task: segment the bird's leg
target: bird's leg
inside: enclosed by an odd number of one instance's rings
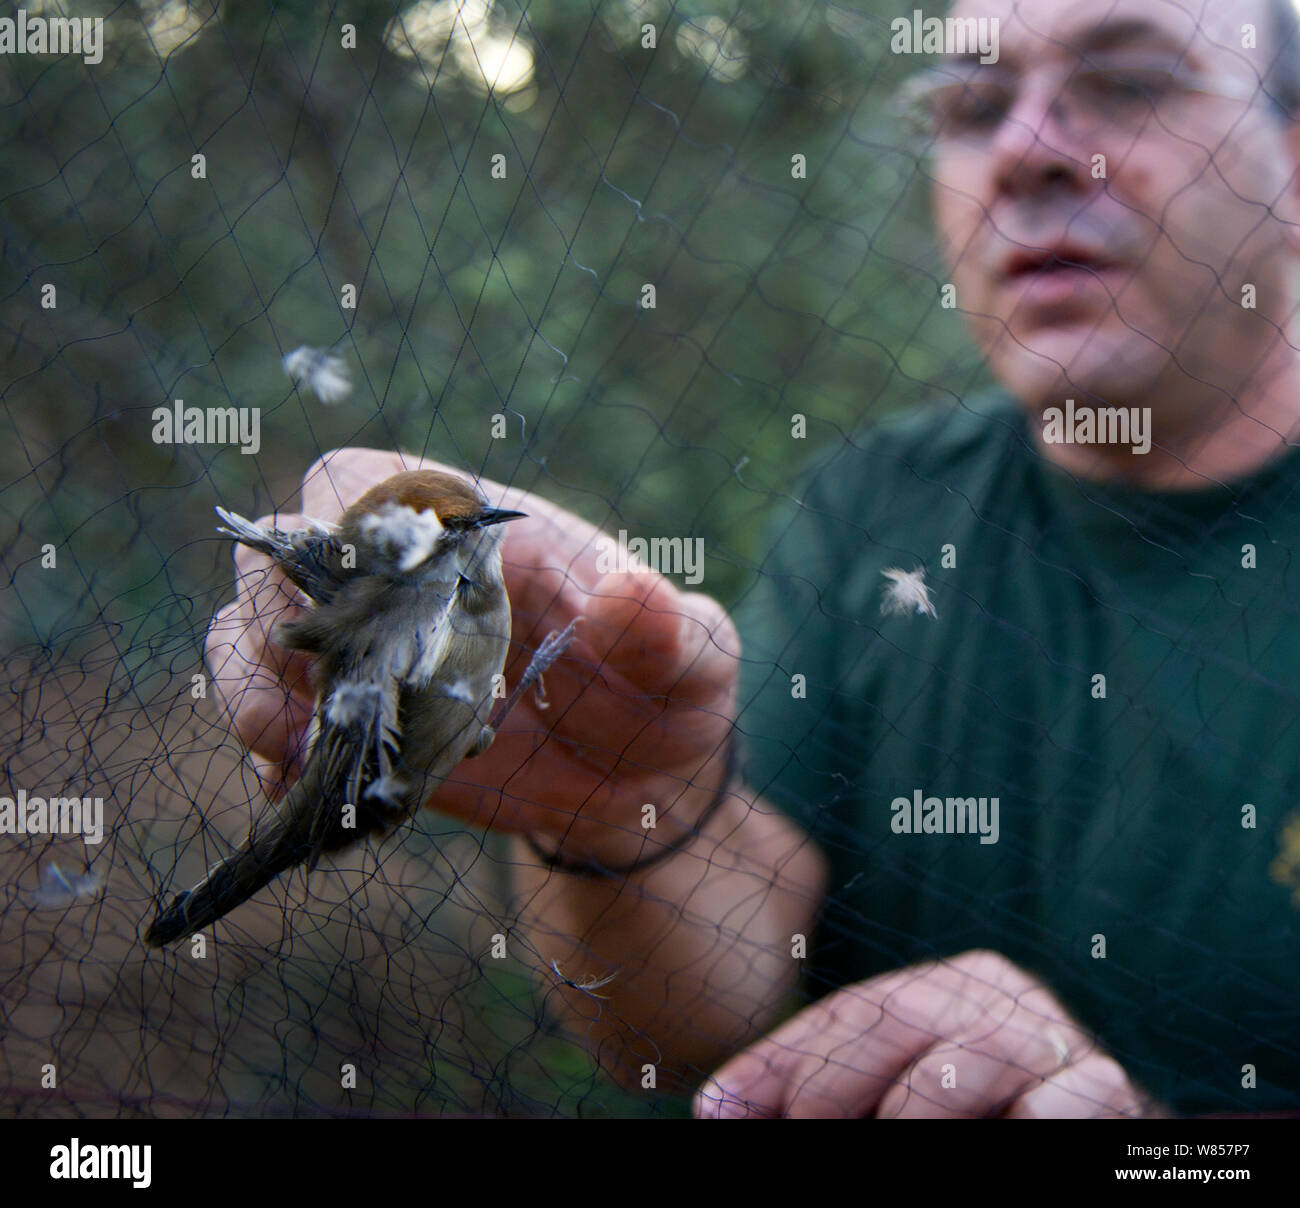
[[[540,682],[542,676],[566,649],[572,639],[577,621],[576,617],[561,631],[551,631],[539,646],[520,680],[510,695],[497,706],[488,722],[487,730],[494,733],[500,726],[518,702],[529,689]],[[544,696],[539,687],[539,694]]]

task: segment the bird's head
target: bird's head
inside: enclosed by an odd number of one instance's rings
[[[370,489],[345,512],[340,522],[340,540],[355,545],[359,569],[399,579],[448,580],[499,554],[502,537],[501,522],[521,517],[524,513],[491,507],[470,481],[459,476],[425,469],[399,473]]]

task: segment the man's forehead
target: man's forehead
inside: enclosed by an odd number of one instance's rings
[[[1228,54],[1240,59],[1253,53],[1243,50],[1243,24],[1254,24],[1256,44],[1271,58],[1272,25],[1267,0],[1207,0],[1108,0],[1101,4],[1081,3],[1077,0],[957,0],[949,10],[949,17],[997,19],[1001,61],[1034,63],[1045,57],[1067,56],[1082,51],[1109,49],[1116,46],[1165,47],[1207,57]]]

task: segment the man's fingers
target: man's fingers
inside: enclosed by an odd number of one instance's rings
[[[575,678],[572,695],[577,699],[594,677],[614,695],[654,697],[657,712],[671,695],[671,707],[696,705],[721,710],[734,690],[739,644],[733,624],[722,607],[710,597],[699,593],[683,593],[658,574],[622,573],[603,576],[590,594],[569,589],[560,608],[554,609],[543,625],[516,613],[516,637],[525,629],[532,644],[541,632],[559,629],[576,617],[580,622],[567,656],[571,672],[584,663],[588,672]],[[612,703],[597,692],[589,702],[590,716],[572,716],[570,722],[605,729],[601,713]]]
[[[676,700],[694,701],[724,696],[735,679],[739,643],[725,610],[714,599],[700,593],[682,593],[665,577],[647,572],[605,575],[588,598],[583,609],[585,639],[603,663],[651,695],[667,695],[670,691]]]
[[[838,1037],[833,1031],[800,1062],[798,1081],[787,1094],[786,1115],[791,1118],[861,1117],[930,1119],[982,1117],[999,1110],[1061,1069],[1059,1050],[1045,1035],[1008,1023],[979,1025],[965,1036],[935,1041],[909,1064],[902,1050],[888,1051],[881,1025],[862,1033],[842,1029]]]
[[[877,1108],[877,1115],[928,1118],[981,1116],[998,1111],[1017,1096],[1059,1072],[1077,1053],[1087,1052],[1090,1043],[1046,989],[996,952],[970,951],[945,962],[902,971],[877,980],[884,1016],[871,1037],[879,1043],[911,1050],[913,1058]]]
[[[942,962],[906,968],[836,992],[802,1012],[721,1068],[701,1089],[696,1100],[697,1116],[886,1116],[941,1117],[989,1115],[1012,1109],[1022,1113],[1061,1112],[1072,1102],[1074,1115],[1095,1114],[1100,1110],[1137,1111],[1137,1098],[1121,1069],[1100,1052],[1044,987],[996,953],[973,951]],[[1050,1084],[1062,1088],[1061,1094],[1042,1089]]]
[[[236,612],[230,624],[242,626],[236,642],[242,655],[256,665],[262,665],[282,675],[288,686],[295,687],[302,683],[312,661],[301,653],[288,650],[274,640],[273,631],[277,624],[298,618],[307,611],[307,603],[304,597],[267,555],[236,541],[233,553],[236,570]],[[286,532],[303,525],[305,519],[296,513],[262,517],[253,523],[264,528],[277,527]]]
[[[213,675],[216,698],[229,716],[236,735],[254,755],[259,776],[273,795],[298,775],[302,741],[314,708],[310,657],[283,648],[273,637],[274,625],[304,612],[301,595],[265,555],[236,543],[234,557],[237,570],[237,600],[217,611],[205,638],[205,658]],[[291,528],[301,524],[300,516],[283,516],[260,518],[258,525]]]
[[[856,1043],[847,1040],[834,1046],[835,1051],[829,1054],[822,1043],[814,1040],[806,1049],[787,1048],[782,1052],[769,1051],[761,1068],[727,1065],[700,1088],[695,1098],[694,1113],[700,1119],[819,1118],[863,1118],[871,1115],[898,1071],[872,1060],[860,1037]]]
[[[723,647],[737,639],[723,609],[706,596],[680,593],[658,575],[609,575],[602,594],[587,596],[571,648],[546,675],[548,708],[541,712],[529,697],[503,727],[493,762],[516,759],[509,736],[529,731],[531,752],[547,737],[542,749],[565,755],[572,763],[573,780],[559,780],[570,799],[592,814],[619,813],[615,783],[634,777],[655,793],[658,809],[667,809],[694,784],[711,795],[720,785],[734,692],[736,661]],[[512,683],[526,661],[520,657],[507,673]],[[539,766],[530,769],[530,780],[541,787],[548,783],[535,774]],[[700,766],[713,753],[719,766]]]
[[[867,1034],[873,1021],[882,1018],[878,1006],[857,994],[864,986],[839,990],[798,1014],[719,1069],[697,1092],[693,1110],[698,1118],[857,1117],[868,1116],[910,1058],[910,1052],[889,1052],[872,1044]]]
[[[321,520],[332,520],[371,487],[398,472],[423,468],[451,473],[474,480],[491,504],[525,512],[527,517],[511,522],[506,529],[503,553],[507,583],[515,610],[528,617],[553,619],[552,613],[573,615],[580,610],[573,597],[566,594],[576,588],[581,595],[590,594],[606,576],[600,565],[611,539],[595,526],[539,495],[430,459],[365,448],[345,448],[326,453],[307,470],[302,483],[302,512]]]
[[[1093,1052],[1078,1063],[1067,1067],[1051,1078],[1026,1091],[1003,1114],[1008,1118],[1104,1118],[1135,1117],[1147,1115],[1151,1106],[1143,1101],[1119,1064],[1103,1053]]]
[[[648,692],[660,693],[684,680],[687,692],[698,688],[702,695],[729,681],[717,644],[738,655],[739,643],[723,609],[706,595],[681,592],[656,572],[605,574],[600,561],[611,539],[594,526],[541,497],[482,477],[476,483],[492,503],[525,512],[526,518],[510,522],[505,535],[503,559],[515,623],[515,639],[533,645],[577,616],[585,618],[579,637],[591,655]],[[351,448],[329,452],[311,466],[303,480],[302,503],[305,514],[329,521],[374,484],[404,469],[427,468],[465,474],[440,462],[371,449]],[[705,677],[689,674],[698,664]]]
[[[507,720],[488,754],[454,772],[428,805],[506,830],[534,828],[549,785],[561,786],[570,815],[576,805],[597,815],[612,804],[616,769],[662,779],[665,807],[701,772],[700,754],[724,747],[739,644],[726,612],[707,596],[682,592],[654,573],[604,574],[599,557],[610,539],[592,525],[538,496],[485,479],[476,480],[491,503],[527,513],[506,527],[503,560],[512,609],[512,651],[505,670],[508,685],[516,682],[542,638],[579,619],[573,643],[545,676],[545,701],[529,692]],[[292,615],[300,599],[263,556],[243,549],[237,556],[244,634],[237,638],[229,683],[245,678],[233,715],[237,732],[269,764],[268,775],[293,754],[311,716],[310,662],[277,646],[270,630],[275,621]],[[466,473],[434,461],[373,449],[347,448],[325,454],[304,474],[301,505],[304,515],[330,522],[373,485],[400,471],[421,468]],[[298,686],[286,711],[283,698],[265,690],[267,670]],[[699,722],[682,726],[684,711],[698,711]],[[302,521],[284,515],[277,526],[286,530]],[[709,766],[706,779],[722,773]]]
[[[397,473],[422,468],[448,468],[389,451],[357,447],[334,450],[324,454],[312,464],[304,475],[301,492],[301,504],[304,515],[326,522],[337,521],[342,512],[368,490]]]
[[[883,1097],[875,1114],[881,1118],[939,1119],[981,1117],[1002,1112],[1008,1104],[1060,1074],[1069,1058],[1070,1048],[1059,1028],[1044,1029],[1014,1018],[1000,1025],[971,1031],[966,1035],[937,1043],[915,1060]]]

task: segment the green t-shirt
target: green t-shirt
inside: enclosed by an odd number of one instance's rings
[[[738,726],[746,739],[746,781],[798,818],[832,860],[831,884],[807,968],[813,995],[916,961],[987,946],[1039,976],[1141,1084],[1179,1112],[1270,1111],[1300,1108],[1300,453],[1292,449],[1247,479],[1186,493],[1152,493],[1077,480],[1039,456],[1022,407],[996,391],[960,405],[916,412],[824,457],[799,506],[786,510],[739,617],[745,648]],[[893,827],[948,816],[946,798],[985,798],[986,835],[997,797],[997,842],[981,843],[979,833],[899,833]],[[887,568],[923,567],[934,612],[882,613]],[[1253,1065],[1258,1087],[1242,1087]]]

